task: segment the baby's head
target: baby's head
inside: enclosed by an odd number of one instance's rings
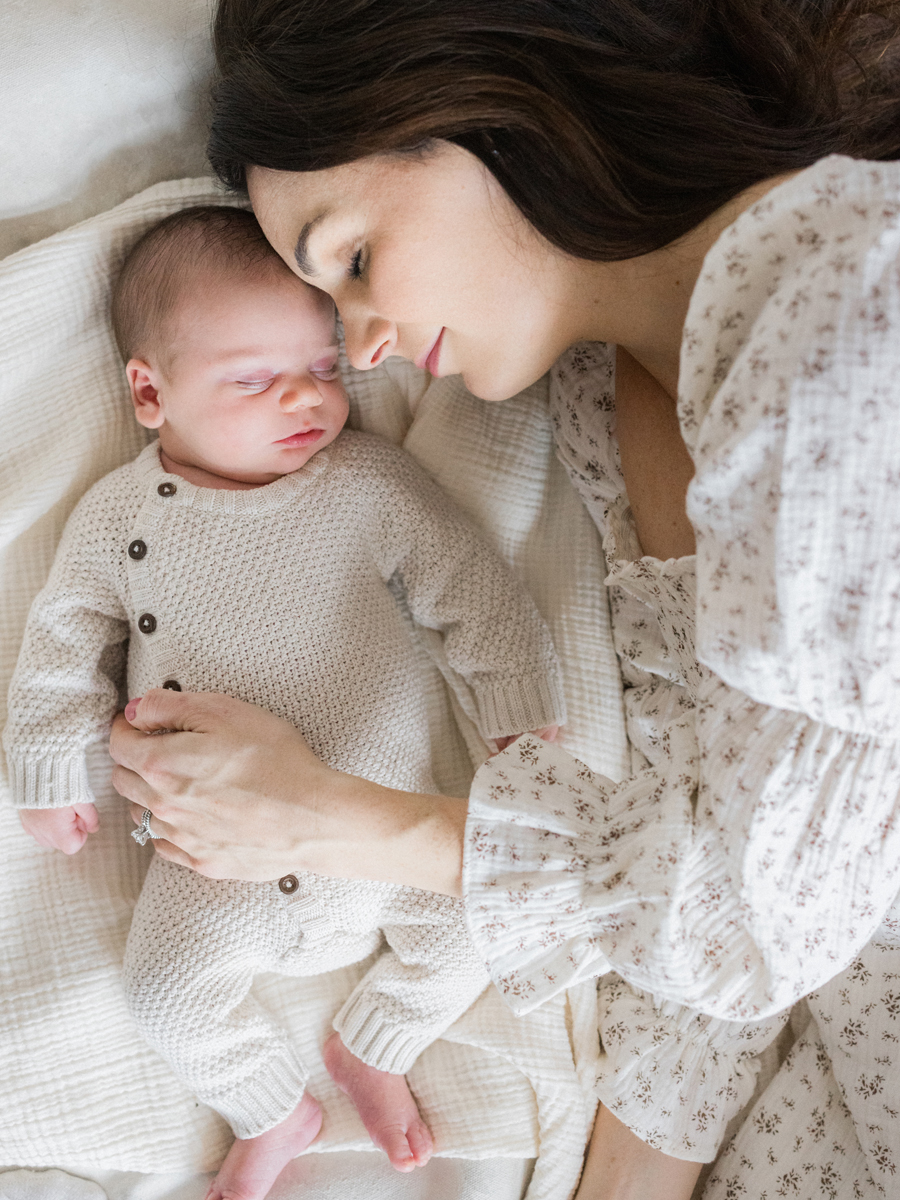
[[[348,416],[348,400],[339,376],[334,307],[331,299],[294,276],[267,242],[253,214],[240,209],[214,206],[182,210],[155,225],[129,252],[114,290],[112,312],[116,339],[124,361],[137,419],[142,425],[158,430],[165,465],[177,474],[182,467],[200,483],[205,476],[248,486],[262,485],[299,468],[338,435]]]

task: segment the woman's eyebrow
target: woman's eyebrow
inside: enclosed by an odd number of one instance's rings
[[[303,225],[294,249],[294,258],[299,271],[304,275],[315,276],[319,274],[308,255],[308,239],[314,228],[329,214],[329,210],[325,210]]]

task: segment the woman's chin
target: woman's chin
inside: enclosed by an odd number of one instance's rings
[[[498,402],[514,398],[534,383],[537,379],[527,379],[520,375],[513,377],[506,377],[481,375],[475,376],[463,372],[462,379],[465,387],[475,397],[488,402]]]

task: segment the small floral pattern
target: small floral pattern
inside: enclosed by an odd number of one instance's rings
[[[622,668],[635,773],[618,784],[594,774],[557,747],[526,737],[480,769],[472,794],[465,878],[470,926],[496,982],[514,1008],[526,1011],[583,978],[615,972],[600,987],[608,1102],[615,1104],[617,1046],[638,1052],[628,1091],[629,1123],[642,1105],[652,1111],[661,1146],[679,1154],[671,1139],[715,1129],[726,1099],[707,1078],[704,1096],[660,1071],[677,1038],[678,1015],[662,1022],[666,1004],[753,1027],[808,994],[828,1078],[808,1092],[852,1114],[832,1139],[863,1154],[867,1164],[841,1177],[838,1196],[869,1195],[900,1157],[889,1110],[900,1109],[900,1072],[884,1067],[900,1012],[900,953],[886,931],[900,883],[900,755],[895,732],[900,703],[900,629],[895,631],[900,590],[900,166],[830,158],[794,177],[741,216],[709,253],[691,303],[682,352],[680,419],[697,470],[688,501],[698,540],[697,558],[662,562],[639,555],[615,446],[612,352],[606,347],[576,346],[556,366],[550,396],[560,457],[605,539],[615,642]],[[765,1129],[757,1136],[774,1138],[763,1190],[738,1172],[729,1195],[820,1195],[839,1163],[802,1155]],[[853,976],[880,944],[881,967],[870,997]],[[712,1060],[710,1036],[690,1038],[704,1056],[677,1068],[694,1081]],[[806,1088],[796,1070],[769,1087]],[[840,1045],[830,1032],[843,1007]],[[682,1142],[681,1157],[705,1157]],[[728,1079],[740,1060],[728,1055]]]

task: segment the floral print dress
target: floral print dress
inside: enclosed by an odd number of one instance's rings
[[[697,535],[697,561],[641,558],[623,489],[612,422],[612,355],[606,347],[575,347],[556,365],[552,393],[559,454],[601,531],[609,558],[614,632],[623,674],[635,774],[617,784],[594,774],[558,747],[525,737],[479,770],[471,796],[464,883],[472,933],[509,1005],[524,1012],[581,979],[599,976],[603,1048],[597,1094],[638,1134],[671,1154],[699,1161],[712,1157],[725,1124],[752,1091],[753,1058],[781,1027],[778,1015],[809,992],[810,1024],[716,1167],[705,1194],[721,1197],[890,1194],[900,1155],[900,949],[894,905],[900,880],[900,166],[831,157],[782,183],[728,227],[707,256],[691,301],[682,348],[678,417],[696,468],[687,507]]]

